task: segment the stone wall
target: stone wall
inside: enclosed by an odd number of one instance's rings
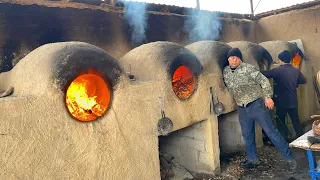
[[[239,121],[239,117],[237,111],[233,111],[224,115],[220,115],[219,118],[219,140],[220,150],[225,153],[234,152],[244,151],[245,149],[244,140],[242,134],[240,125]],[[255,127],[256,137],[256,147],[259,148],[263,147],[262,134],[262,130],[260,126],[256,123]]]

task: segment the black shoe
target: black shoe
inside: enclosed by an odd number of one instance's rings
[[[297,172],[301,171],[300,170],[300,169],[296,161],[297,160],[291,159],[293,160],[287,160],[287,163],[290,171]]]
[[[266,141],[265,140],[264,145],[272,147],[275,145],[270,141]]]
[[[242,167],[247,168],[252,168],[257,166],[260,165],[260,161],[249,161],[247,160],[240,163],[241,168]]]

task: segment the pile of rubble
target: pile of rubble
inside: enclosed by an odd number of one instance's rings
[[[188,179],[192,179],[193,177],[184,167],[179,164],[180,163],[175,162],[174,157],[167,154],[163,153],[160,152],[160,168],[161,180],[179,180]]]
[[[239,165],[241,161],[245,160],[245,154],[240,152],[235,153],[221,154],[220,158],[221,162],[221,174],[216,176],[205,174],[197,174],[192,172],[188,172],[185,168],[174,161],[174,157],[170,156],[166,154],[160,153],[161,177],[162,180],[240,180],[257,180],[255,179],[264,180],[270,179],[277,180],[302,180],[309,179],[308,170],[308,161],[304,151],[301,151],[294,149],[294,153],[298,162],[298,164],[301,168],[301,172],[292,172],[286,165],[285,161],[275,147],[271,146],[264,146],[264,148],[258,150],[261,165],[255,168],[247,169],[241,168]]]

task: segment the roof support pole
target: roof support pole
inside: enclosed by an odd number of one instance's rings
[[[197,3],[196,9],[200,10],[200,0],[196,0],[196,5]]]
[[[254,15],[253,4],[253,0],[250,0],[251,10],[251,14],[253,18]]]

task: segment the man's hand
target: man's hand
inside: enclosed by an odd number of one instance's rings
[[[270,98],[266,98],[265,101],[265,106],[270,110],[272,110],[274,107],[274,103],[272,99]]]

